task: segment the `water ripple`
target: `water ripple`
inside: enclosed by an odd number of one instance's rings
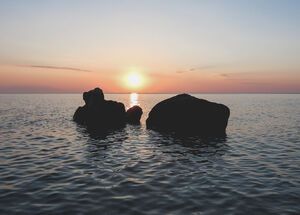
[[[153,104],[171,95],[139,95],[139,104],[145,109],[141,126],[129,125],[122,129],[102,135],[90,133],[83,127],[77,125],[70,120],[74,111],[81,103],[81,95],[0,95],[0,114],[1,119],[0,134],[0,214],[80,214],[84,213],[93,214],[185,214],[300,214],[300,188],[300,120],[300,95],[196,95],[231,106],[231,115],[226,139],[212,138],[184,137],[147,130],[143,124]],[[119,100],[130,106],[129,95],[107,95],[112,99]]]

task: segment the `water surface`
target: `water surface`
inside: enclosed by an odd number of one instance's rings
[[[59,213],[70,214],[86,213],[105,214],[192,214],[300,214],[300,95],[262,95],[228,94],[224,95],[206,94],[194,96],[225,104],[232,110],[227,131],[227,139],[202,139],[195,137],[187,138],[155,132],[145,128],[145,120],[152,107],[158,102],[173,95],[138,95],[116,94],[106,95],[107,99],[123,101],[127,108],[138,103],[144,110],[141,126],[128,125],[123,129],[112,132],[104,136],[91,135],[82,127],[77,125],[71,120],[74,110],[83,103],[81,94],[54,94],[44,95],[27,94],[23,95],[0,95],[0,214],[55,214]]]

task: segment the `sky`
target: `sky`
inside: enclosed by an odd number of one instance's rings
[[[300,93],[300,0],[223,0],[109,0],[105,1],[63,0],[0,0],[0,93],[65,93],[80,92],[99,87],[108,93],[126,93],[131,92],[150,93]],[[139,86],[130,86],[125,78],[132,72],[138,73],[143,81]]]

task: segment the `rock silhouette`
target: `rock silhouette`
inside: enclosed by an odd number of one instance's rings
[[[127,118],[124,104],[119,102],[109,100],[105,100],[103,92],[99,87],[94,89],[83,93],[83,99],[85,102],[84,106],[78,108],[74,114],[73,120],[78,123],[87,126],[88,129],[99,130],[99,131],[120,128],[125,126]]]
[[[192,134],[204,136],[222,136],[226,135],[226,129],[230,112],[229,108],[222,104],[213,103],[206,100],[200,99],[187,94],[181,94],[160,102],[154,106],[150,112],[148,117],[146,123],[147,128],[159,131],[170,131],[178,133],[187,134]]]
[[[131,124],[140,124],[140,120],[143,113],[142,108],[136,105],[132,107],[127,110],[126,115],[127,122]]]
[[[96,88],[93,90],[89,90],[91,91],[85,92],[83,94],[83,100],[84,100],[86,105],[89,106],[98,106],[102,104],[105,100],[104,101],[104,96],[103,92],[100,88]]]

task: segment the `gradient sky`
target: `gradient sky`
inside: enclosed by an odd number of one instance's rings
[[[296,0],[234,0],[217,1],[213,0],[114,0],[101,1],[67,0],[25,0],[0,0],[0,92],[80,92],[99,86],[107,92],[129,92],[134,91],[150,93],[209,92],[234,92],[238,93],[255,92],[286,93],[300,93],[300,1]],[[145,83],[140,89],[130,89],[122,80],[133,67],[145,76]]]

